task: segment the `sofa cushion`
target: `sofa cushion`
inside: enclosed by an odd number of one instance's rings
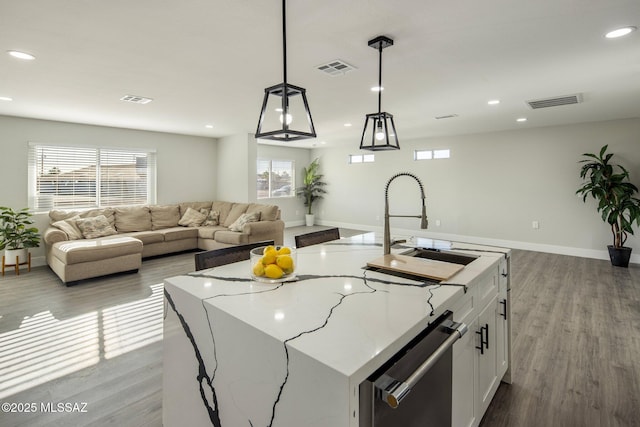
[[[54,243],[51,248],[53,255],[67,265],[85,262],[104,260],[130,254],[142,253],[142,241],[131,237],[115,237],[104,238],[87,240],[87,239]]]
[[[152,229],[151,215],[148,206],[134,206],[130,207],[119,207],[115,208],[115,223],[117,231],[120,232],[148,231]]]
[[[160,243],[164,241],[164,236],[161,232],[155,231],[143,231],[139,232],[130,232],[123,235],[131,237],[138,239],[142,241],[143,245],[145,244]],[[124,234],[119,234],[122,235]]]
[[[151,216],[152,230],[157,230],[165,228],[176,227],[180,219],[179,205],[166,205],[162,206],[158,205],[153,205],[149,207]]]
[[[245,213],[240,216],[234,223],[229,226],[229,230],[234,231],[241,232],[246,224],[250,222],[255,222],[259,220],[259,212],[255,212],[249,214]]]
[[[81,231],[76,222],[76,220],[81,218],[79,216],[75,216],[65,220],[54,221],[51,225],[56,228],[66,233],[69,240],[73,240],[82,239],[83,237],[82,231]]]
[[[115,228],[115,209],[111,208],[101,208],[97,209],[91,209],[80,213],[80,218],[85,218],[96,217],[101,215],[105,217],[111,226]]]
[[[174,227],[176,228],[164,229],[156,232],[163,234],[165,242],[185,239],[196,238],[198,237],[198,229],[193,227],[188,228],[182,227]]]
[[[217,201],[212,203],[211,210],[214,210],[220,213],[219,218],[219,225],[223,225],[234,203],[221,201]]]
[[[278,213],[278,206],[274,205],[270,205],[252,203],[248,207],[246,212],[247,214],[257,212],[260,214],[259,221],[272,221],[277,219]]]
[[[83,237],[87,239],[91,239],[100,237],[104,237],[117,234],[117,232],[104,215],[99,215],[94,217],[82,218],[77,219],[76,223],[78,227],[82,232]]]
[[[227,231],[229,230],[225,227],[221,226],[201,226],[203,227],[198,227],[198,236],[199,238],[208,239],[214,239],[215,235],[217,231],[225,230]]]
[[[244,244],[249,243],[248,235],[243,233],[226,230],[220,230],[215,233],[215,238],[216,242],[230,244]]]
[[[189,207],[183,215],[178,222],[178,225],[182,226],[191,227],[196,227],[201,225],[207,217],[207,215],[194,209]]]
[[[226,218],[222,224],[226,227],[228,227],[234,223],[243,213],[245,213],[249,205],[250,204],[244,203],[234,203],[229,213]]]

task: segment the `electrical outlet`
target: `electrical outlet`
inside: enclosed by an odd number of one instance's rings
[[[532,224],[532,228],[537,230],[538,228],[539,230],[539,222],[537,221],[533,221]]]
[[[380,220],[380,216],[378,215],[377,214],[375,218],[377,222],[378,221]]]
[[[441,221],[438,219],[436,219],[435,224],[438,228],[439,227],[441,226]]]

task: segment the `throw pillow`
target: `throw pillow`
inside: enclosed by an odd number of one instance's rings
[[[104,215],[97,215],[99,216],[78,219],[76,222],[81,231],[83,236],[87,239],[102,237],[117,234],[117,232]]]
[[[199,226],[206,220],[206,215],[205,215],[194,209],[189,207],[178,223],[180,226],[195,227]]]
[[[232,231],[241,232],[247,223],[254,222],[258,221],[258,213],[252,213],[250,214],[243,214],[232,224],[228,227]]]
[[[65,220],[60,220],[53,223],[51,225],[61,230],[66,233],[69,239],[72,240],[82,239],[83,237],[82,232],[75,221],[81,218],[79,216],[75,216]]]
[[[220,212],[213,210],[211,210],[208,214],[206,219],[205,220],[202,224],[204,226],[215,226],[219,225],[219,222]]]

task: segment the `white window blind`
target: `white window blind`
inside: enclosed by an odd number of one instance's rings
[[[103,148],[77,147],[30,144],[29,149],[29,207],[37,212],[54,208],[80,208],[145,204],[155,204],[156,163],[154,151]]]

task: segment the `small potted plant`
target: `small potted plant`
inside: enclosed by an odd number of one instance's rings
[[[319,163],[319,159],[317,158],[311,162],[308,167],[304,168],[302,172],[303,178],[303,185],[296,190],[296,194],[303,197],[304,201],[304,206],[307,207],[306,222],[306,226],[313,226],[315,219],[312,208],[314,201],[323,197],[323,194],[327,193],[324,187],[326,183],[322,181],[323,175],[318,173]]]
[[[28,248],[38,247],[40,242],[40,236],[36,227],[29,227],[33,224],[32,215],[26,208],[16,211],[7,207],[0,207],[0,250],[4,249],[5,261],[5,265],[14,265],[17,256],[19,264],[27,262],[28,258]]]
[[[614,153],[606,153],[608,146],[604,145],[598,155],[589,153],[582,154],[588,158],[581,161],[582,165],[580,176],[586,182],[575,192],[583,196],[583,202],[590,194],[598,203],[597,209],[604,221],[610,225],[613,237],[613,245],[607,245],[612,265],[617,266],[628,267],[632,249],[624,246],[629,234],[634,234],[633,224],[640,225],[640,200],[635,196],[639,189],[629,181],[629,173],[623,166],[610,163]]]

